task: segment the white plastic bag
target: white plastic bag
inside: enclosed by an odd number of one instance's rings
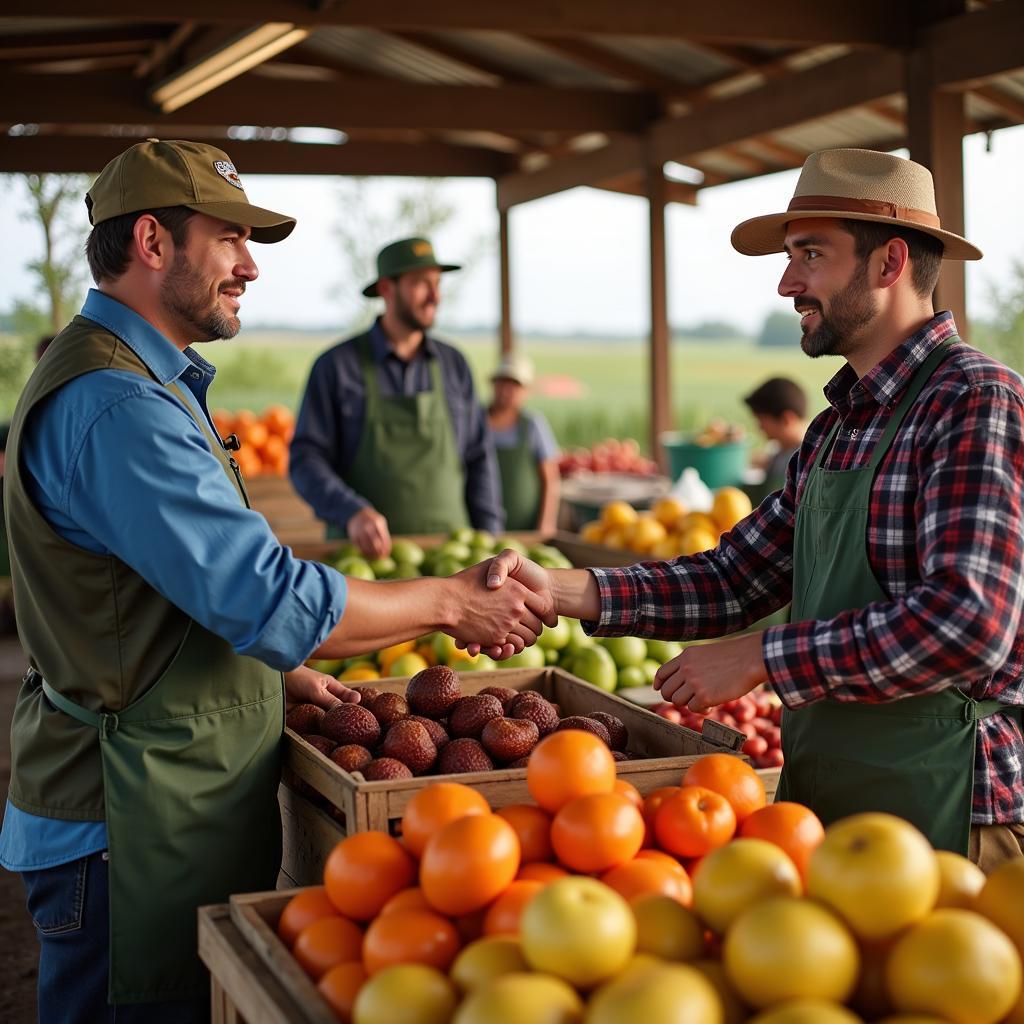
[[[671,496],[678,498],[690,511],[709,512],[713,505],[713,495],[711,490],[705,485],[696,469],[688,466],[682,473],[670,490]]]

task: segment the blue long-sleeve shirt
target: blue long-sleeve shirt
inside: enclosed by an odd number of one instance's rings
[[[123,370],[99,370],[77,377],[39,403],[24,430],[20,451],[29,493],[38,510],[62,537],[91,552],[114,555],[134,569],[168,600],[236,650],[285,671],[302,663],[342,618],[346,597],[345,578],[324,564],[299,560],[277,541],[263,516],[245,507],[188,409],[162,384],[177,380],[192,407],[209,422],[206,398],[216,369],[190,348],[182,352],[133,310],[99,291],[90,291],[81,314],[117,335],[147,364],[157,382]],[[44,819],[18,810],[8,803],[0,836],[0,864],[15,871],[50,866],[106,848],[105,824]]]
[[[365,412],[365,390],[357,339],[349,339],[324,352],[314,363],[300,410],[290,452],[290,475],[296,490],[325,522],[344,527],[352,515],[370,504],[347,484],[344,477],[354,459],[362,435]],[[439,359],[457,448],[465,473],[465,499],[470,522],[477,528],[500,533],[505,523],[496,455],[483,410],[476,396],[471,371],[463,355],[451,346],[427,336],[409,361],[396,356],[378,319],[369,332],[371,353],[382,397],[407,396],[432,390],[431,360]]]

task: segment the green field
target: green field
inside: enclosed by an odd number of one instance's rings
[[[519,340],[523,351],[534,361],[539,378],[553,376],[568,377],[580,382],[579,398],[534,397],[532,404],[547,415],[562,445],[587,444],[606,436],[634,436],[646,444],[649,402],[647,345],[641,341],[553,340],[526,337]],[[671,348],[675,426],[682,429],[698,429],[714,416],[742,424],[753,432],[753,422],[740,399],[761,381],[775,375],[794,377],[808,390],[813,411],[825,405],[820,388],[839,367],[839,359],[810,360],[797,349],[760,348],[747,342],[711,342],[704,340],[677,340]],[[276,401],[297,408],[309,369],[316,356],[336,340],[335,335],[252,331],[232,341],[203,347],[202,352],[219,366],[210,399],[212,407],[260,409]],[[471,364],[482,399],[488,397],[488,378],[498,359],[496,339],[448,332],[444,336],[462,349]]]

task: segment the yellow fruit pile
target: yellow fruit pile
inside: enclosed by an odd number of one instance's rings
[[[658,500],[649,512],[639,512],[625,501],[613,501],[602,507],[599,519],[584,524],[580,531],[581,539],[586,542],[629,551],[652,558],[667,559],[698,553],[715,547],[721,534],[731,529],[753,511],[750,501],[744,492],[734,487],[724,487],[715,492],[713,507],[709,513],[689,511],[679,499],[667,497]]]
[[[527,767],[527,785],[534,802],[493,810],[476,790],[456,783],[438,783],[418,791],[406,808],[400,838],[370,831],[339,842],[326,863],[323,886],[301,891],[285,906],[277,929],[340,1022],[383,1024],[409,1020],[425,1024],[740,1024],[855,1024],[865,1020],[960,1024],[1019,1024],[1023,1019],[1021,954],[1024,950],[1024,860],[1009,862],[987,878],[960,856],[936,853],[911,824],[885,814],[858,814],[823,830],[809,810],[790,803],[768,805],[758,776],[736,757],[715,754],[694,763],[680,781],[644,797],[617,777],[609,751],[595,736],[570,730],[551,734],[536,747]]]

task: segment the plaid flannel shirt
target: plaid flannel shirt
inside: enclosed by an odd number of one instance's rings
[[[1019,719],[1024,698],[1024,384],[1017,374],[958,340],[910,410],[880,466],[873,485],[866,542],[869,562],[889,599],[832,618],[768,628],[763,635],[763,654],[771,683],[787,707],[796,708],[821,700],[884,702],[955,686],[977,699],[996,699],[1017,709],[979,722],[972,821],[976,824],[1024,822],[1024,739]],[[846,364],[824,388],[830,407],[814,419],[788,468],[786,485],[722,538],[717,549],[695,556],[616,569],[592,569],[601,593],[601,618],[587,628],[601,634],[683,639],[723,636],[748,626],[790,602],[796,508],[816,454],[837,419],[842,423],[825,468],[841,472],[865,465],[910,380],[936,344],[957,332],[951,315],[944,311],[915,333],[860,380]]]

